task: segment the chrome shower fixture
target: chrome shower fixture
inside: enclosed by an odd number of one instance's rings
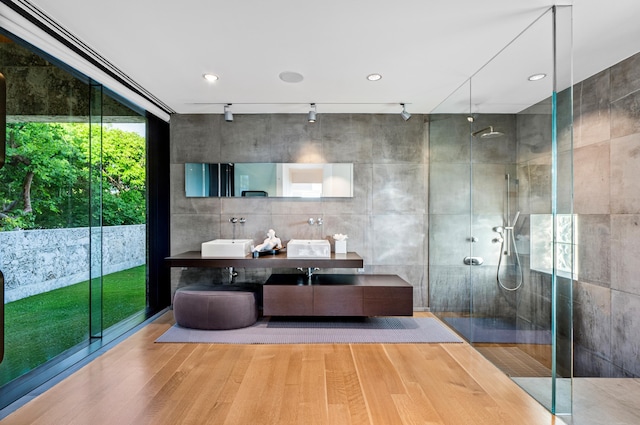
[[[474,137],[480,135],[480,138],[485,139],[497,138],[498,137],[504,136],[504,133],[494,130],[494,126],[490,126],[477,131],[476,131],[471,134]]]

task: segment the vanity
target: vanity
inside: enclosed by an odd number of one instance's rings
[[[263,286],[263,316],[413,316],[413,287],[407,282],[395,275],[333,274],[272,274]],[[255,258],[251,256],[240,258],[215,258],[203,257],[200,251],[190,251],[165,258],[166,263],[171,267],[203,267],[224,268],[228,267],[251,268],[301,268],[310,270],[314,268],[364,268],[363,259],[356,252],[332,253],[328,258],[288,258],[284,255],[268,255]]]
[[[309,277],[295,274],[272,274],[263,286],[263,315],[268,316],[360,316],[364,317],[381,316],[413,316],[413,287],[396,275],[317,274]]]

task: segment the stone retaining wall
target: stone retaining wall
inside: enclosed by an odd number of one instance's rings
[[[89,279],[90,232],[88,227],[78,228],[0,232],[0,266],[5,278],[5,303],[81,282]],[[103,274],[108,274],[146,264],[146,224],[126,226],[111,226],[102,228],[103,249],[102,258]]]

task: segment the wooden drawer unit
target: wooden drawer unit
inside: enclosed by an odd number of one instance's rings
[[[413,289],[411,285],[396,275],[359,275],[317,274],[308,279],[306,276],[293,274],[273,274],[264,285],[263,315],[268,316],[407,316],[413,315]]]
[[[263,315],[268,316],[308,316],[313,310],[313,288],[310,286],[286,285],[273,285],[268,288],[265,285],[263,293]]]
[[[318,285],[313,287],[313,316],[364,316],[363,299],[363,287],[358,286],[340,285]]]

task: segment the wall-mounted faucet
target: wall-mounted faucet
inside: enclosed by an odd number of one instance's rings
[[[230,266],[232,267],[228,267],[228,271],[229,283],[233,283],[234,278],[239,274],[234,270],[234,267]]]
[[[229,222],[233,224],[233,230],[232,239],[236,239],[236,224],[239,223],[244,225],[246,222],[246,218],[242,217],[240,218],[232,217],[228,219]]]

